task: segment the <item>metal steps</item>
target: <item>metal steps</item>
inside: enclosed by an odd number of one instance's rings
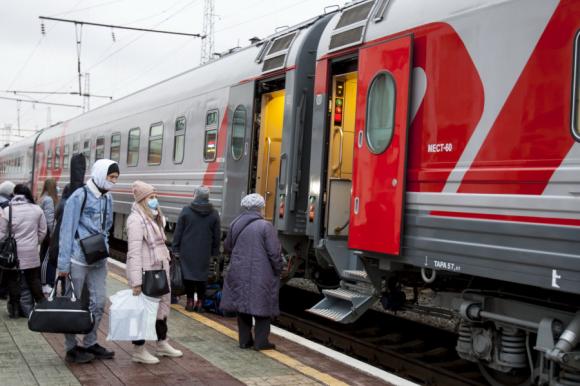
[[[377,299],[371,286],[367,285],[370,283],[366,271],[344,270],[341,275],[342,279],[340,288],[334,289],[326,289],[322,291],[325,298],[307,311],[333,321],[343,323],[349,323],[353,322],[361,316]]]

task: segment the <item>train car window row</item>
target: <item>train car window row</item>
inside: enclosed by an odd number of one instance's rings
[[[137,166],[139,158],[140,131],[140,128],[137,127],[130,130],[128,136],[127,162],[127,166],[133,167]]]
[[[236,109],[233,115],[232,123],[231,146],[231,152],[233,160],[239,160],[242,158],[244,150],[245,136],[247,116],[246,110],[244,106],[240,105]]]
[[[379,154],[385,151],[390,143],[393,135],[395,111],[396,94],[395,83],[391,74],[387,72],[381,72],[373,79],[369,88],[366,116],[366,138],[368,147],[372,153]]]
[[[83,154],[85,157],[87,166],[90,165],[90,140],[85,140],[83,143]]]
[[[580,31],[578,31],[576,35],[574,49],[574,61],[572,95],[572,108],[571,127],[572,133],[576,140],[580,141],[580,72]]]
[[[173,157],[173,162],[176,164],[182,164],[184,157],[185,138],[186,126],[186,121],[185,117],[180,117],[176,119],[175,126],[174,140]]]
[[[18,157],[7,160],[0,163],[0,173],[19,173],[21,172],[24,165],[24,156],[20,156],[22,157]]]
[[[77,154],[79,153],[80,143],[78,142],[74,142],[73,145],[73,154]]]
[[[206,115],[206,123],[204,139],[204,162],[214,162],[217,157],[217,139],[218,117],[218,110],[209,110]]]
[[[47,152],[47,161],[46,163],[47,169],[52,169],[52,149],[49,148]]]
[[[116,134],[112,134],[111,138],[110,155],[110,159],[119,163],[120,159],[121,137],[121,133],[114,133]]]
[[[148,158],[148,165],[161,165],[162,154],[163,136],[164,127],[162,122],[151,125],[149,133]]]
[[[56,169],[60,169],[60,158],[61,154],[60,147],[58,144],[55,148],[54,164],[54,168]]]
[[[96,139],[95,156],[95,161],[106,158],[105,157],[105,137],[99,137]]]

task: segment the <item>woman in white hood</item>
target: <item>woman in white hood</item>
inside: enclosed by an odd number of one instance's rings
[[[113,221],[113,205],[111,196],[108,192],[113,188],[119,176],[119,168],[116,162],[106,159],[102,159],[95,162],[91,172],[91,177],[83,187],[76,190],[69,198],[66,203],[60,230],[58,262],[59,277],[70,277],[74,285],[76,295],[80,298],[85,281],[90,294],[90,307],[95,319],[94,329],[88,334],[84,336],[82,346],[78,345],[76,335],[65,335],[66,360],[73,363],[86,363],[95,359],[112,359],[115,353],[97,344],[97,332],[104,310],[106,299],[107,262],[104,258],[89,265],[80,246],[79,240],[102,233],[108,246],[108,233]]]

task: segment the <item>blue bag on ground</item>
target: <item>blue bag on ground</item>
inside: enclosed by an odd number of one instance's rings
[[[121,341],[146,340],[157,340],[157,336],[155,326],[160,299],[146,296],[142,294],[134,297],[131,289],[127,289],[118,292],[110,297],[111,305],[109,315],[109,333],[106,340]]]
[[[226,312],[220,308],[220,304],[222,295],[222,290],[220,284],[209,284],[206,289],[204,302],[203,303],[203,308],[208,311],[222,316],[235,316],[235,313]]]

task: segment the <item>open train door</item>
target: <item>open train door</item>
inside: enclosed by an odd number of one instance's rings
[[[252,125],[254,90],[255,85],[252,81],[232,87],[230,90],[227,115],[229,117],[228,128],[228,136],[226,154],[225,177],[223,207],[221,218],[222,225],[227,226],[240,212],[240,200],[248,193],[248,189],[250,174],[250,163],[252,156],[250,150],[253,130]]]
[[[410,79],[413,39],[412,34],[361,48],[359,58],[359,79],[357,95],[356,132],[353,166],[353,179],[348,246],[352,249],[395,255],[399,255],[401,248],[402,220],[404,204]]]

